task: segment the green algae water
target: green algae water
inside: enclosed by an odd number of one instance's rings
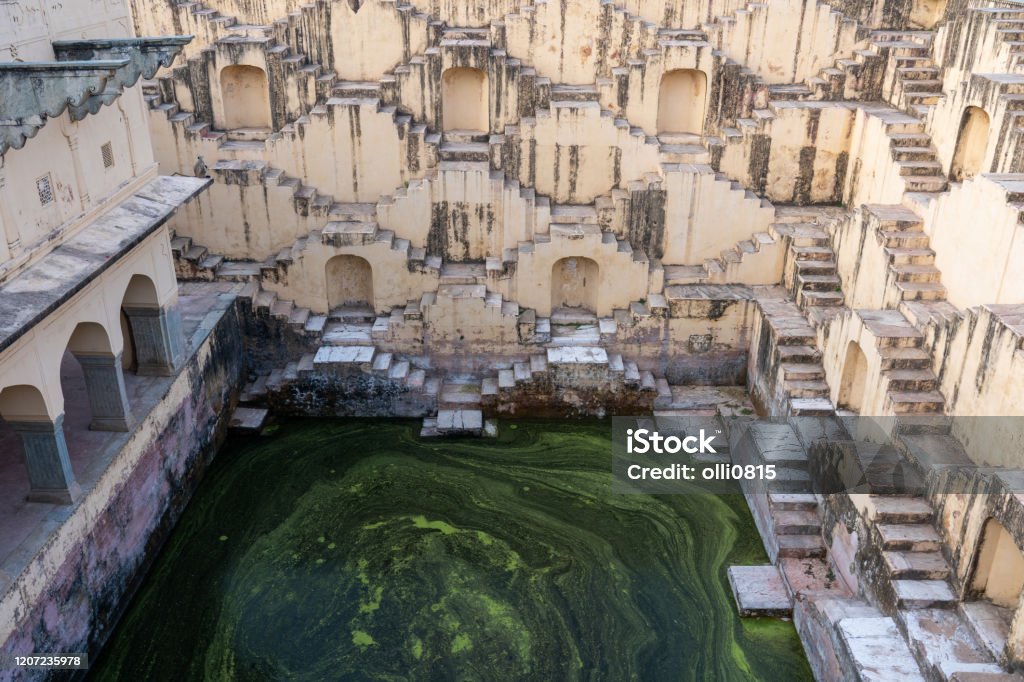
[[[609,423],[547,422],[503,423],[499,440],[420,441],[417,421],[290,421],[269,436],[231,441],[217,459],[90,675],[93,680],[812,680],[794,627],[779,620],[739,620],[724,573],[729,564],[767,561],[742,495],[623,495],[611,493],[611,429]]]

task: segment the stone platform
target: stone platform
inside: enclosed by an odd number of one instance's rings
[[[776,566],[770,564],[757,566],[731,566],[728,570],[729,582],[741,616],[788,616],[792,614],[792,604],[782,576]]]

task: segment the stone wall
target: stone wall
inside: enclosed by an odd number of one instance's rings
[[[238,312],[232,303],[209,328],[201,328],[193,338],[195,350],[182,369],[169,383],[163,398],[141,422],[96,483],[65,517],[44,546],[0,599],[0,653],[53,652],[85,652],[95,658],[188,501],[224,436],[241,379],[243,359]],[[28,672],[7,670],[1,675],[4,680],[30,679]]]

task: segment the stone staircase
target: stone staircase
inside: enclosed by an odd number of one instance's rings
[[[830,393],[817,344],[817,334],[796,303],[788,299],[783,290],[773,287],[763,287],[756,291],[755,298],[770,336],[772,352],[771,365],[778,368],[775,389],[789,407],[788,412],[795,416],[822,416],[834,414],[835,408],[830,398]]]
[[[837,658],[843,670],[862,679],[964,680],[969,679],[1014,679],[997,664],[1003,638],[992,631],[994,618],[1006,629],[1006,617],[982,602],[960,602],[950,582],[952,572],[943,554],[933,507],[920,496],[865,494],[851,497],[867,527],[859,545],[866,553],[871,546],[879,566],[861,572],[865,596],[854,596],[837,579],[831,565],[841,557],[825,557],[817,495],[801,492],[792,475],[786,475],[782,490],[751,481],[743,483],[747,500],[790,603],[799,614],[797,621],[804,641],[815,641],[822,632],[834,640],[830,646],[808,650],[813,663],[829,661],[827,656],[815,661],[822,650]],[[806,471],[807,452],[801,432],[818,439],[822,425],[794,419],[788,423],[728,422],[732,461],[741,464],[774,464],[784,471]],[[875,452],[876,443],[859,443]],[[748,430],[756,431],[756,438],[745,439]],[[893,463],[902,459],[892,447]],[[739,596],[744,587],[733,585]]]
[[[320,96],[329,91],[335,79],[318,61],[328,57],[328,49],[316,42],[302,39],[303,23],[321,21],[327,2],[313,1],[280,19],[264,24],[245,23],[196,2],[177,3],[174,10],[183,17],[178,20],[186,25],[196,25],[201,28],[205,41],[196,53],[190,54],[184,64],[174,68],[172,74],[159,77],[157,84],[144,87],[145,98],[151,108],[164,112],[172,123],[187,130],[192,135],[219,142],[222,149],[263,149],[266,141],[274,134],[272,130],[244,129],[233,131],[216,131],[210,121],[198,120],[192,112],[181,111],[174,94],[175,80],[184,83],[206,70],[204,54],[223,49],[234,52],[250,49],[265,52],[268,68],[279,63],[281,71],[275,77],[297,79],[297,91],[311,93],[307,100],[301,97],[289,99],[289,112],[291,121],[307,114]],[[307,55],[295,47],[302,44],[316,53]]]
[[[934,264],[935,254],[929,247],[929,239],[924,230],[923,220],[910,208],[898,205],[864,205],[867,221],[866,228],[873,232],[884,249],[891,284],[886,290],[899,298],[886,302],[895,306],[904,301],[940,301],[945,299],[946,291],[940,280],[941,274]]]
[[[386,336],[390,320],[385,317],[378,317],[369,309],[339,308],[326,315],[308,315],[301,327],[313,343],[320,345],[315,352],[305,353],[297,360],[258,376],[244,387],[240,399],[241,404],[265,404],[269,393],[286,390],[290,384],[314,375],[334,374],[361,375],[389,385],[398,390],[420,395],[424,403],[433,404],[438,393],[439,379],[428,376],[427,369],[418,366],[419,359],[380,350],[380,344]],[[300,324],[295,318],[296,313],[305,309],[296,309],[291,302],[278,300],[273,292],[257,290],[252,283],[242,297],[251,297],[254,312],[258,315],[269,315],[297,328]]]
[[[944,98],[939,69],[931,57],[934,31],[874,31],[871,35],[871,48],[885,58],[887,67],[882,87],[882,98],[901,110],[926,119],[932,108]]]
[[[786,258],[783,270],[783,284],[797,306],[806,313],[816,308],[833,308],[842,305],[844,300],[837,271],[836,256],[832,248],[828,227],[832,214],[826,211],[802,208],[790,208],[778,211],[778,222],[772,225],[773,231],[786,243]]]
[[[903,497],[870,495],[867,504],[870,510],[868,517],[881,548],[885,572],[893,604],[899,609],[948,608],[955,602],[955,596],[947,581],[950,569],[940,550],[941,541],[934,528],[934,511],[929,503],[921,497]]]
[[[421,432],[422,437],[466,435],[497,435],[496,423],[492,420],[484,420],[482,408],[483,381],[477,374],[451,373],[444,375],[439,391],[436,417],[425,418]]]
[[[893,310],[878,310],[874,311],[857,311],[863,323],[875,338],[877,351],[880,357],[881,377],[886,393],[884,408],[885,413],[905,416],[944,413],[945,403],[943,396],[938,390],[938,379],[932,369],[931,357],[925,346],[925,336],[909,322],[901,311]]]
[[[826,571],[823,561],[826,552],[822,538],[817,499],[811,489],[807,452],[796,431],[790,424],[783,422],[732,423],[727,419],[722,423],[728,433],[733,464],[745,465],[774,465],[777,478],[767,482],[741,482],[772,562],[780,565],[784,574],[792,572],[791,580],[795,583],[801,581],[800,574],[808,570],[817,575],[823,575]]]

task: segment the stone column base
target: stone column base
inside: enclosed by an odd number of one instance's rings
[[[120,354],[114,355],[96,355],[76,354],[76,358],[82,366],[85,377],[86,387],[93,418],[90,426],[91,430],[124,432],[130,430],[132,423],[126,392]]]
[[[30,491],[27,497],[27,501],[57,504],[71,504],[77,499],[81,491],[73,475],[63,430],[63,414],[52,422],[45,421],[31,422],[19,421],[9,422],[11,426],[22,438],[25,461],[30,483]]]
[[[138,367],[136,373],[141,376],[173,376],[184,358],[184,342],[180,314],[176,308],[151,308],[125,307],[123,310],[128,318],[135,344],[135,356]]]

